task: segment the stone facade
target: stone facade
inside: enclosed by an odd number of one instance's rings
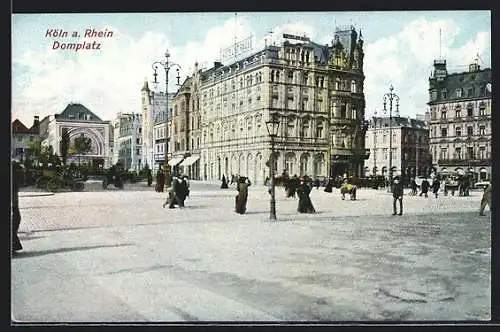
[[[446,170],[451,171],[469,171],[473,173],[476,180],[491,180],[491,114],[492,110],[491,87],[491,69],[487,68],[483,69],[476,63],[470,65],[468,72],[456,73],[448,73],[446,69],[446,60],[434,60],[434,73],[429,79],[430,144],[430,148],[433,160],[433,165],[438,172]]]
[[[23,160],[30,154],[34,144],[36,144],[40,139],[39,134],[40,130],[40,126],[39,116],[34,117],[33,125],[28,129],[22,122],[17,119],[13,121],[11,128],[11,159],[15,159],[19,161]]]
[[[142,159],[142,118],[141,114],[133,113],[118,113],[116,118],[114,121],[114,146],[113,163],[121,162],[124,168],[126,169],[138,171],[142,169],[145,164]]]
[[[198,69],[198,64],[195,64],[195,70],[192,76],[187,78],[173,99],[173,112],[171,120],[171,144],[172,158],[169,162],[171,167],[173,167],[173,174],[184,174],[188,176],[192,179],[200,179],[200,158],[201,136],[201,117],[199,109],[200,99],[199,89],[200,85],[200,76],[201,70]]]
[[[91,151],[82,156],[72,155],[68,156],[68,162],[81,162],[87,164],[100,165],[105,168],[110,167],[113,157],[113,131],[111,122],[102,120],[83,105],[76,103],[70,103],[61,113],[47,116],[40,122],[40,137],[42,146],[52,146],[57,155],[61,156],[61,141],[63,131],[68,131],[70,138],[70,147],[74,145],[74,139],[82,135],[91,139]]]
[[[371,150],[370,157],[365,161],[364,176],[376,175],[389,176],[389,159],[390,133],[392,130],[392,166],[393,170],[392,174],[407,177],[422,175],[428,176],[431,171],[432,161],[429,152],[429,131],[425,121],[401,117],[393,117],[391,125],[389,117],[373,117],[370,122],[370,126],[366,133],[365,141],[367,148]]]
[[[285,171],[290,175],[308,175],[314,177],[334,176],[346,173],[361,175],[366,154],[364,143],[365,134],[364,117],[365,104],[363,90],[364,77],[363,70],[363,38],[351,27],[343,29],[336,29],[332,45],[319,45],[306,38],[298,42],[283,41],[279,46],[270,46],[243,59],[227,65],[217,62],[209,69],[200,73],[201,149],[200,174],[203,179],[214,180],[233,174],[248,176],[254,183],[262,183],[269,172],[266,164],[270,156],[270,140],[265,123],[273,116],[280,120],[279,134],[275,141],[276,156],[274,168],[278,175]]]
[[[141,108],[142,130],[142,155],[143,165],[147,164],[152,169],[157,169],[159,165],[164,165],[164,147],[160,147],[161,144],[165,144],[165,135],[161,132],[160,128],[162,125],[165,129],[165,122],[172,112],[172,105],[171,101],[174,95],[173,93],[168,93],[168,101],[164,92],[154,92],[150,90],[146,80],[141,91]],[[168,107],[169,111],[167,114],[167,108]]]

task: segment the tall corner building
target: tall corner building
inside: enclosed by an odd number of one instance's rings
[[[492,74],[490,68],[481,69],[477,62],[469,65],[468,71],[457,73],[448,73],[446,66],[446,59],[434,60],[434,69],[429,81],[430,140],[430,150],[433,162],[433,167],[439,172],[445,171],[472,172],[475,181],[491,180],[491,84]]]
[[[174,93],[155,92],[149,89],[146,79],[141,90],[141,117],[142,139],[141,158],[143,166],[147,164],[149,168],[155,170],[164,165],[165,159],[165,140],[168,139],[167,127],[169,118],[172,111],[172,105],[171,103]],[[167,152],[167,159],[171,156]]]
[[[200,175],[202,179],[215,180],[234,175],[248,176],[254,183],[262,183],[269,173],[266,164],[271,158],[271,141],[266,128],[266,122],[274,116],[280,121],[279,132],[275,142],[274,174],[305,175],[313,177],[338,176],[346,173],[359,176],[363,173],[364,161],[370,153],[365,150],[365,133],[364,116],[365,110],[363,62],[363,37],[351,27],[336,28],[331,45],[320,45],[305,37],[286,35],[280,45],[271,45],[240,60],[225,64],[217,61],[213,67],[200,73],[200,101],[199,110],[201,117]]]
[[[192,76],[188,76],[172,99],[172,109],[170,139],[170,143],[171,159],[167,162],[171,168],[174,175],[182,174],[187,176],[191,179],[201,180],[200,172],[201,132],[200,97],[200,75],[202,70],[198,68],[198,63],[195,63],[195,69]]]

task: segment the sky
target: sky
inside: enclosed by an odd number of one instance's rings
[[[34,115],[44,116],[62,112],[68,103],[79,102],[104,120],[113,120],[118,112],[140,112],[141,89],[145,80],[153,81],[153,62],[163,60],[166,49],[171,53],[170,61],[181,66],[181,84],[186,75],[192,75],[195,62],[208,69],[219,59],[220,50],[251,35],[255,52],[262,49],[266,43],[279,43],[283,33],[306,35],[316,42],[322,44],[332,43],[335,26],[352,25],[363,34],[365,56],[364,67],[365,81],[366,119],[375,113],[383,116],[383,94],[388,93],[391,83],[400,99],[400,115],[414,117],[427,111],[428,91],[428,80],[434,60],[440,57],[446,59],[448,72],[462,72],[478,57],[481,67],[491,67],[491,15],[489,11],[388,11],[384,12],[250,12],[164,13],[132,13],[12,14],[12,120],[17,118],[28,126],[32,124]],[[100,44],[99,49],[67,50],[53,47],[59,43],[83,43]],[[112,32],[112,37],[100,38],[83,37],[87,29]],[[169,92],[176,92],[176,71],[171,69],[169,77]],[[68,31],[68,37],[58,37],[47,33],[50,29]],[[164,82],[164,71],[159,71],[158,80]],[[157,90],[164,91],[164,85],[160,84]],[[74,31],[80,36],[71,36]]]

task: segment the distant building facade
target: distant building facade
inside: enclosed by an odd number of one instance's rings
[[[23,160],[33,152],[32,150],[34,145],[35,144],[40,141],[40,125],[39,116],[34,116],[34,120],[32,125],[30,128],[26,127],[19,119],[14,120],[11,126],[11,159],[15,159],[19,161]]]
[[[392,174],[409,178],[416,176],[427,176],[431,173],[432,162],[429,150],[429,131],[426,122],[421,120],[396,116],[392,118],[392,124],[389,117],[374,117],[371,119],[369,129],[367,130],[365,139],[367,148],[371,151],[369,158],[365,161],[364,176],[380,175],[388,178],[390,165],[389,158],[389,149],[391,144],[392,146]],[[390,133],[392,130],[392,144],[390,142]]]
[[[201,70],[198,69],[198,65],[196,62],[194,74],[186,79],[173,99],[173,113],[171,119],[171,145],[172,157],[169,161],[169,165],[173,168],[174,174],[182,174],[186,175],[191,179],[200,179],[201,117],[199,106],[200,98],[199,88],[200,86],[200,76]]]
[[[61,156],[61,142],[63,132],[68,131],[70,139],[70,147],[74,146],[74,139],[82,135],[91,139],[91,150],[84,155],[68,154],[68,163],[74,162],[107,168],[112,164],[113,154],[113,131],[111,121],[104,121],[80,103],[71,103],[60,113],[47,116],[40,122],[40,137],[42,146],[52,146],[56,154]]]
[[[135,113],[118,113],[113,125],[114,129],[114,154],[113,163],[120,162],[125,169],[138,171],[142,169],[144,166],[142,159],[143,154],[142,153],[142,118],[141,114]]]
[[[481,69],[477,62],[470,65],[468,72],[454,73],[448,73],[446,67],[446,60],[434,60],[434,70],[429,80],[430,143],[430,147],[433,160],[433,165],[438,172],[446,170],[461,172],[470,172],[474,174],[475,180],[491,180],[491,109],[492,105],[491,90],[491,68]]]
[[[141,160],[144,167],[146,162],[151,169],[158,169],[159,166],[164,164],[165,157],[164,144],[169,135],[165,133],[166,122],[172,111],[172,99],[175,93],[168,93],[168,100],[164,92],[155,92],[150,90],[147,81],[145,81],[141,92],[141,98],[142,138]],[[169,110],[167,113],[167,102]]]
[[[286,172],[290,175],[308,175],[314,177],[335,176],[347,173],[360,176],[364,169],[364,161],[368,156],[364,143],[366,126],[364,122],[365,100],[363,90],[364,81],[363,66],[363,38],[352,27],[336,29],[331,45],[321,45],[302,37],[284,41],[278,46],[272,45],[245,58],[225,65],[217,61],[213,67],[200,73],[201,151],[200,174],[203,179],[214,180],[233,174],[247,176],[255,183],[262,183],[269,173],[266,164],[270,158],[270,140],[265,122],[274,117],[280,121],[279,133],[275,141],[276,158],[273,166],[277,175]]]

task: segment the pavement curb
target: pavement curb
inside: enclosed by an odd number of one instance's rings
[[[19,193],[19,197],[29,197],[46,196],[51,196],[55,194],[56,193],[50,192],[44,192],[42,193]]]

